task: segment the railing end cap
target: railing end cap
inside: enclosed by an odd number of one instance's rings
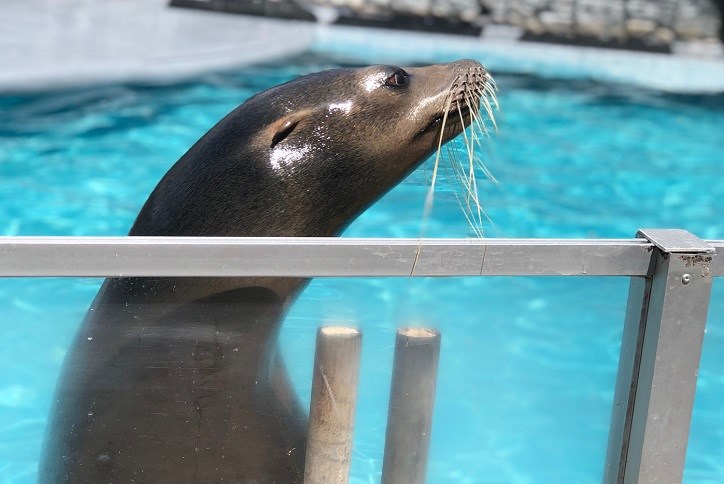
[[[645,238],[662,251],[666,253],[715,253],[715,248],[709,244],[688,231],[679,229],[639,229],[636,235],[637,238]]]

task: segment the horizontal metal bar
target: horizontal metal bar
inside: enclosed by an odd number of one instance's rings
[[[338,238],[211,238],[189,237],[0,237],[0,277],[57,277],[206,276],[229,277],[258,276],[321,277],[356,276],[454,276],[458,275],[513,276],[529,275],[644,276],[648,270],[652,243],[642,239],[611,240],[537,239],[364,239]]]

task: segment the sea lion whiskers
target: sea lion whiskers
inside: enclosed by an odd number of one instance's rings
[[[483,77],[483,85],[475,85],[475,91],[485,104],[492,123],[498,128],[491,109],[491,102],[496,110],[500,108],[496,93],[498,89],[496,82],[488,72],[486,72]]]
[[[462,163],[458,162],[455,149],[451,147],[449,149],[449,157],[452,162],[451,167],[459,185],[461,185],[465,191],[465,203],[463,204],[460,196],[456,192],[452,192],[455,194],[459,204],[465,215],[468,222],[477,235],[481,236],[480,232],[479,221],[475,219],[473,209],[470,202],[476,199],[476,193],[474,193],[469,178],[466,177]],[[480,215],[478,211],[478,220]]]
[[[496,110],[499,109],[499,105],[494,93],[494,92],[480,88],[477,88],[472,92],[478,96],[479,102],[477,103],[471,103],[475,108],[475,110],[478,115],[476,121],[486,135],[489,134],[487,127],[485,124],[485,120],[481,115],[481,105],[485,107],[488,117],[492,123],[496,132],[498,130],[490,100],[492,100]],[[465,93],[469,95],[472,93]]]
[[[443,118],[438,146],[433,169],[433,175],[426,199],[424,216],[426,220],[431,211],[443,139],[447,127],[448,115],[452,110],[458,117],[454,121],[462,124],[462,141],[465,148],[467,162],[464,166],[459,159],[455,148],[450,145],[447,146],[447,158],[457,185],[464,191],[465,201],[454,189],[453,192],[470,227],[478,237],[483,237],[483,220],[491,220],[482,207],[478,192],[478,186],[475,170],[476,164],[489,180],[498,182],[476,153],[475,147],[483,148],[482,138],[490,135],[483,112],[483,108],[496,133],[498,129],[493,110],[500,108],[495,92],[497,88],[491,76],[486,72],[482,75],[476,72],[469,72],[462,76],[457,76],[450,87]],[[466,120],[471,130],[467,131]]]
[[[495,94],[498,90],[497,84],[493,77],[487,71],[484,76],[485,84],[484,89],[488,90],[490,94],[495,100],[496,108],[499,108],[498,102]]]
[[[491,105],[490,104],[486,97],[484,97],[484,96],[480,98],[481,103],[482,103],[486,110],[489,118],[493,125],[496,131],[498,130],[496,121],[492,111]]]
[[[478,237],[483,237],[481,225],[473,221],[472,214],[472,210],[469,205],[469,201],[466,196],[466,200],[464,203],[457,191],[453,190],[453,194],[465,217],[469,225]],[[444,168],[448,174],[451,169],[452,173],[459,185],[465,185],[461,178],[462,178],[460,166],[454,162],[450,162],[449,167],[444,165]],[[455,157],[455,149],[451,147],[448,147],[448,155],[452,161]]]
[[[471,123],[478,127],[481,132],[487,137],[489,134],[488,128],[482,115],[480,106],[484,100],[487,104],[486,111],[491,119],[493,117],[493,113],[489,103],[486,98],[490,93],[484,89],[488,88],[487,84],[482,88],[477,84],[469,90],[464,90],[465,101],[471,113]],[[478,102],[474,102],[473,95],[477,98]],[[472,135],[476,135],[475,131],[471,130]],[[497,126],[493,120],[494,125],[497,132]],[[497,106],[497,100],[494,100],[494,104]],[[477,135],[474,140],[478,141]]]
[[[465,202],[461,199],[457,192],[453,192],[460,207],[470,226],[478,233],[478,225],[473,218],[473,211],[470,202],[471,198],[476,199],[476,193],[473,192],[469,178],[466,180],[463,170],[462,163],[458,162],[455,148],[451,145],[446,146],[448,160],[453,173],[458,183],[466,191]],[[467,151],[468,158],[471,156],[470,148],[471,146],[470,141],[468,140],[466,131],[463,128],[462,133]],[[457,99],[456,102],[456,109],[460,119],[464,119],[460,103]],[[445,167],[446,172],[449,170]]]
[[[457,81],[457,77],[452,83],[449,89],[448,97],[445,106],[438,141],[438,145],[434,162],[431,183],[426,197],[423,216],[423,221],[427,220],[432,210],[434,190],[436,182],[442,146],[449,112],[452,101],[452,90]]]
[[[484,220],[490,221],[490,218],[482,207],[477,188],[477,179],[475,175],[474,165],[468,164],[469,169],[467,175],[463,164],[457,160],[457,152],[455,147],[449,147],[448,151],[451,167],[458,183],[466,193],[465,206],[463,206],[457,192],[453,191],[461,208],[465,213],[466,207],[469,214],[468,220],[473,230],[477,236],[482,237]],[[474,224],[471,220],[474,213],[470,201],[474,201],[476,218]]]
[[[471,110],[473,123],[478,127],[483,136],[488,137],[490,133],[481,112],[480,104],[484,104],[487,113],[497,133],[497,124],[494,118],[493,105],[497,111],[499,105],[494,90],[486,80],[491,79],[487,73],[485,78],[486,82],[482,88],[478,85],[471,91],[465,93],[466,97],[466,102]],[[471,137],[474,143],[482,149],[483,147],[482,142],[477,132],[473,129],[471,132]],[[492,182],[497,182],[493,176],[485,166],[482,161],[476,158],[486,175]],[[481,102],[473,102],[473,94],[477,95]]]
[[[447,91],[445,106],[443,110],[442,121],[440,126],[440,130],[430,186],[427,193],[423,210],[422,225],[420,240],[423,237],[426,224],[432,210],[434,195],[442,148],[445,135],[447,122],[454,96],[454,89],[461,76],[456,76],[451,83]],[[416,252],[411,271],[411,275],[414,273],[418,259],[422,249],[421,243],[419,244]],[[473,225],[459,199],[458,200],[461,208],[471,226]],[[463,132],[465,130],[464,119],[461,115],[460,120]],[[448,155],[451,148],[447,145]]]
[[[472,208],[470,205],[470,199],[472,198],[477,209],[478,219],[482,225],[481,213],[482,209],[480,205],[477,189],[477,185],[475,177],[474,162],[475,157],[474,150],[475,147],[472,140],[468,138],[467,130],[463,129],[462,133],[466,150],[468,157],[468,171],[467,180],[462,183],[467,192],[466,201],[466,205],[472,214]],[[463,114],[460,106],[460,102],[456,102],[457,110],[461,120],[463,118]],[[466,102],[470,108],[471,104],[468,100],[467,92],[466,94]],[[454,165],[458,165],[458,163],[454,163]]]
[[[483,137],[489,137],[489,133],[483,119],[479,109],[474,104],[471,99],[468,99],[468,104],[471,105],[476,125],[479,127]],[[474,161],[487,177],[489,179],[494,183],[498,183],[498,181],[479,157],[474,157]],[[484,148],[481,137],[473,128],[470,133],[473,143],[481,150],[485,149]]]
[[[496,179],[483,162],[474,152],[474,145],[478,145],[482,151],[483,145],[479,133],[474,129],[470,129],[470,142],[466,139],[468,150],[470,175],[468,177],[468,192],[472,192],[478,212],[478,223],[480,224],[476,233],[482,234],[483,216],[490,222],[490,218],[481,206],[477,190],[477,180],[474,174],[474,166],[476,163],[491,182],[497,183]],[[472,94],[476,94],[486,102],[487,109],[485,109],[494,123],[492,110],[485,97],[486,91],[477,84],[472,92],[466,91],[465,93],[467,102],[472,114],[473,123],[473,127],[478,127],[483,136],[488,137],[489,133],[480,109],[480,102],[473,102]],[[489,87],[487,83],[483,87],[485,88]],[[495,103],[497,107],[497,99]],[[497,132],[497,124],[495,128]]]

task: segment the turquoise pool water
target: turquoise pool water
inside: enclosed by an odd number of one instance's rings
[[[395,327],[406,324],[433,324],[441,329],[443,340],[429,472],[429,482],[600,483],[628,281],[603,278],[452,278],[444,279],[315,279],[291,311],[280,339],[299,394],[308,400],[314,330],[322,322],[346,322],[363,328],[364,343],[352,482],[379,480]],[[632,237],[638,227],[682,227],[704,238],[724,239],[724,176],[722,172],[724,96],[676,96],[619,86],[494,73],[500,87],[499,136],[491,140],[485,160],[500,183],[482,183],[481,194],[491,221],[485,232],[491,237]],[[122,235],[127,231],[143,201],[165,171],[204,132],[231,109],[257,91],[302,74],[341,63],[311,55],[290,64],[261,66],[168,86],[128,85],[0,98],[0,232],[4,235]],[[0,482],[34,482],[40,444],[54,383],[67,346],[100,281],[73,279],[0,280]],[[724,282],[716,281],[705,340],[685,480],[693,483],[724,482]],[[422,213],[430,166],[421,168],[353,224],[345,235],[359,237],[417,237],[421,232]],[[471,234],[448,184],[443,179],[424,234],[435,237],[463,237]]]

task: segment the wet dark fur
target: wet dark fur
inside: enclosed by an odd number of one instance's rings
[[[125,278],[105,280],[66,359],[58,387],[40,468],[40,482],[171,482],[296,482],[302,477],[306,435],[306,417],[294,394],[276,350],[277,335],[287,307],[305,284],[305,280],[276,278]],[[390,66],[328,71],[299,78],[253,97],[211,128],[167,173],[150,196],[130,231],[130,235],[175,236],[331,236],[339,234],[354,218],[408,174],[437,147],[439,133],[419,134],[435,114],[433,107],[416,119],[406,117],[422,94],[443,93],[457,74],[470,68],[470,62],[410,70],[409,85],[403,88],[383,86],[364,92],[361,81],[394,73],[397,68]],[[349,113],[330,109],[329,104],[352,101]]]

